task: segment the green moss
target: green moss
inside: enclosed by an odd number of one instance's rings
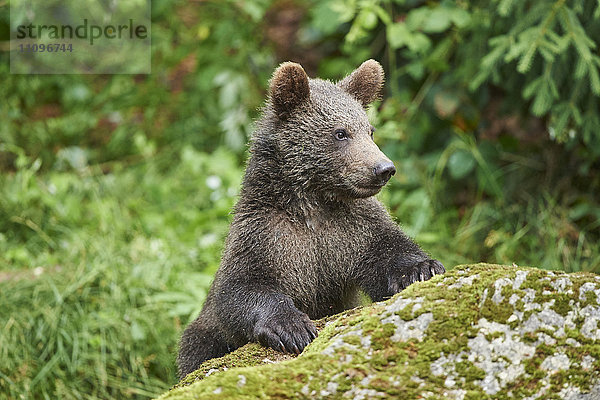
[[[397,315],[402,319],[408,321],[414,319],[417,315],[413,311],[414,304],[412,303],[406,306],[402,309],[395,312],[396,316]]]
[[[361,337],[360,337],[357,335],[348,335],[343,337],[343,341],[348,344],[359,346],[360,346],[361,342]]]
[[[225,369],[243,367],[248,367],[265,364],[269,362],[276,362],[294,358],[295,356],[278,352],[269,348],[264,347],[254,343],[250,343],[237,350],[222,357],[206,361],[199,369],[189,374],[176,385],[173,387],[176,388],[186,386],[201,380],[205,378],[207,374],[211,374],[217,371],[222,371]]]
[[[269,351],[254,345],[237,350],[242,354],[205,363],[195,376],[204,377],[211,368],[221,370],[228,366],[228,370],[214,373],[186,388],[176,389],[164,395],[163,399],[212,398],[331,398],[354,397],[362,389],[376,390],[391,398],[416,398],[426,392],[432,393],[431,399],[452,398],[452,388],[465,390],[464,399],[502,399],[531,396],[541,389],[541,381],[549,373],[540,367],[546,358],[559,353],[569,356],[571,369],[553,374],[548,394],[558,394],[565,383],[588,389],[595,378],[599,380],[600,344],[585,339],[577,329],[566,329],[567,337],[555,337],[556,345],[539,344],[539,334],[554,335],[552,330],[541,330],[521,336],[521,342],[536,347],[534,355],[521,361],[526,374],[504,384],[499,392],[489,395],[482,390],[478,382],[486,378],[487,372],[476,362],[467,359],[473,340],[504,339],[503,334],[492,330],[480,336],[479,325],[483,319],[503,323],[524,303],[508,302],[513,294],[522,299],[526,293],[524,289],[535,289],[535,301],[541,304],[554,299],[553,310],[563,316],[568,314],[570,301],[578,299],[578,286],[591,279],[581,275],[569,275],[574,295],[556,293],[545,271],[479,264],[459,267],[445,275],[412,286],[387,302],[348,311],[325,323],[317,321],[320,331],[319,336],[299,357],[266,365],[260,361],[266,357],[261,351]],[[399,342],[395,336],[397,326],[391,323],[381,324],[382,315],[390,315],[385,306],[399,297],[419,299],[420,308],[413,313],[415,303],[409,304],[398,313],[404,321],[413,321],[421,315],[430,312],[434,319],[427,326],[422,340],[413,338]],[[492,301],[496,280],[507,278],[512,283],[501,288],[503,299],[497,304]],[[527,278],[518,289],[513,288],[517,270],[527,270]],[[593,371],[584,371],[580,366],[585,354],[594,357]],[[450,286],[473,274],[479,274],[470,284]],[[500,354],[491,360],[513,362],[507,356]],[[568,345],[567,338],[575,339],[583,345],[577,347]],[[370,349],[363,349],[362,338],[370,338]],[[331,340],[338,335],[344,335],[342,343]],[[245,384],[240,386],[240,375],[244,376]],[[543,289],[551,292],[541,298]],[[445,361],[433,370],[431,365]],[[336,342],[336,348],[326,350]]]
[[[598,302],[598,296],[594,293],[589,291],[584,294],[585,298],[585,299],[583,303],[585,305],[599,305]]]
[[[479,391],[468,391],[465,395],[464,400],[482,400],[487,398],[489,396],[482,397],[482,393]]]
[[[552,298],[556,301],[552,307],[553,310],[559,314],[565,317],[572,308],[572,306],[568,303],[571,299],[571,297],[566,294],[557,294]]]
[[[485,336],[488,341],[492,341],[494,339],[499,338],[504,336],[504,333],[500,332],[492,332],[494,333],[486,334]]]
[[[506,307],[504,303],[495,304],[492,300],[488,298],[485,302],[483,307],[481,311],[481,316],[491,321],[502,323],[506,323],[508,319],[513,313],[513,309]]]
[[[524,398],[532,396],[532,395],[542,388],[542,380],[522,379],[518,379],[507,387],[508,390],[513,393],[514,398]]]
[[[485,372],[481,369],[477,367],[472,363],[468,361],[465,361],[456,363],[456,370],[459,376],[465,377],[467,381],[479,380],[485,378]]]
[[[368,326],[364,326],[366,331],[370,331],[375,344],[380,345],[388,345],[390,341],[386,339],[388,339],[393,335],[395,330],[395,326],[391,323],[387,323],[385,324],[381,324]]]

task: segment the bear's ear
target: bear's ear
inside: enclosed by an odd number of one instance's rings
[[[308,101],[310,97],[309,79],[302,66],[296,63],[289,62],[285,62],[276,69],[270,82],[269,90],[271,101],[277,113],[281,117],[288,116],[294,109],[303,103]]]
[[[382,66],[376,61],[371,59],[364,62],[353,72],[337,84],[341,88],[355,98],[366,108],[372,102],[379,98],[384,82],[384,72]]]

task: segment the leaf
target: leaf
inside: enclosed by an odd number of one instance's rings
[[[425,53],[431,46],[431,41],[427,35],[420,33],[416,33],[412,35],[411,40],[407,44],[410,50],[416,53]]]
[[[522,95],[524,99],[530,99],[539,89],[543,82],[544,78],[545,77],[541,76],[534,80],[529,83],[523,90]]]
[[[510,12],[514,6],[515,0],[501,0],[498,6],[498,12],[501,16],[505,17],[509,15]]]
[[[532,105],[531,110],[532,113],[537,116],[543,116],[551,107],[553,103],[553,91],[551,87],[551,81],[544,78],[537,92]]]
[[[589,71],[591,87],[591,88],[594,94],[595,94],[600,97],[600,78],[598,70],[599,69],[593,66],[589,68]]]
[[[566,130],[568,125],[571,118],[571,108],[567,102],[562,102],[553,107],[552,112],[550,127],[554,132],[550,137],[554,136],[555,139],[559,141],[564,141],[566,138]]]
[[[545,47],[552,51],[553,53],[557,54],[563,51],[567,48],[570,39],[566,36],[560,36],[553,31],[549,31],[545,34],[549,40],[545,42]]]
[[[467,175],[472,172],[476,164],[476,160],[471,153],[463,149],[459,149],[450,156],[448,162],[448,169],[450,174],[452,178],[457,180],[463,178]]]
[[[388,42],[391,48],[394,49],[400,48],[406,45],[412,40],[412,34],[408,29],[406,24],[402,22],[398,22],[387,26],[387,36]]]
[[[351,28],[345,38],[346,42],[351,44],[355,44],[357,42],[361,39],[366,37],[368,35],[360,25],[358,18],[357,20],[355,20],[351,27]]]
[[[424,75],[425,69],[423,64],[424,63],[419,60],[412,62],[407,65],[406,68],[407,73],[413,78],[417,80],[421,79]]]
[[[467,11],[458,7],[456,7],[450,10],[450,18],[453,23],[459,28],[463,28],[468,26],[471,22],[471,14]]]
[[[585,76],[588,70],[588,64],[584,62],[583,58],[578,58],[575,68],[575,72],[574,77],[579,80]]]
[[[339,25],[350,20],[354,17],[354,10],[348,10],[345,12],[336,11],[335,7],[335,3],[329,2],[319,2],[312,10],[312,24],[314,28],[326,35],[334,33],[339,27]]]
[[[589,63],[591,61],[592,57],[591,49],[596,49],[596,44],[587,35],[579,20],[571,10],[567,8],[563,8],[561,14],[561,24],[567,31],[577,51],[584,60]]]
[[[502,36],[495,37],[489,40],[490,46],[492,46],[493,50],[483,57],[480,63],[479,73],[474,78],[469,85],[469,89],[472,91],[478,88],[489,76],[497,63],[498,63],[509,47],[510,41],[507,36],[502,35]]]
[[[339,21],[344,22],[348,22],[353,19],[356,12],[356,6],[355,1],[351,1],[337,0],[339,1],[334,1],[330,3],[331,10],[338,14]]]
[[[365,29],[370,30],[376,27],[377,26],[378,18],[376,13],[371,10],[366,9],[361,11],[357,18],[360,22],[361,27]]]
[[[490,39],[490,44],[493,48],[493,50],[485,56],[483,58],[481,62],[481,66],[483,70],[487,70],[492,68],[498,63],[505,52],[509,49],[511,44],[510,39],[506,36],[501,36]]]
[[[373,9],[377,15],[382,21],[386,26],[391,24],[392,23],[391,16],[381,7],[377,5],[375,5]]]
[[[412,10],[407,14],[406,19],[406,24],[410,30],[415,31],[421,29],[426,22],[429,17],[430,13],[430,9],[426,7],[419,7],[421,8],[416,8]]]
[[[451,14],[446,8],[442,7],[438,7],[431,11],[428,18],[426,18],[422,27],[423,31],[427,33],[438,33],[442,32],[446,30],[450,27],[451,23]]]
[[[554,61],[555,55],[551,52],[546,49],[547,48],[540,47],[538,49],[543,58],[547,63],[551,63]]]
[[[517,66],[517,71],[521,73],[526,73],[531,67],[532,62],[536,52],[537,48],[536,46],[532,44],[528,49],[519,62]]]

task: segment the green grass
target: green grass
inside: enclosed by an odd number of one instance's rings
[[[239,186],[241,172],[234,158],[221,150],[210,156],[185,147],[181,152],[163,154],[130,166],[112,165],[114,172],[104,173],[96,168],[37,174],[35,161],[25,162],[22,170],[1,176],[0,222],[4,224],[0,238],[0,322],[0,398],[46,398],[75,399],[150,397],[157,395],[176,382],[174,358],[180,330],[199,310],[212,275],[218,265],[223,238],[227,230],[230,209]]]

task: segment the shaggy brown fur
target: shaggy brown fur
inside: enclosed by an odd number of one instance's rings
[[[316,337],[317,332],[311,320],[334,314],[357,305],[359,290],[365,291],[375,302],[389,297],[416,281],[430,279],[433,275],[445,272],[441,263],[430,258],[398,228],[382,205],[373,197],[395,172],[393,165],[372,140],[372,127],[363,108],[378,97],[384,80],[382,67],[370,59],[338,84],[318,79],[309,79],[300,65],[286,62],[276,70],[270,83],[270,97],[253,138],[245,176],[221,263],[201,314],[186,329],[181,340],[178,361],[180,377],[196,369],[205,360],[221,356],[246,343],[254,341],[278,350],[299,353]]]

